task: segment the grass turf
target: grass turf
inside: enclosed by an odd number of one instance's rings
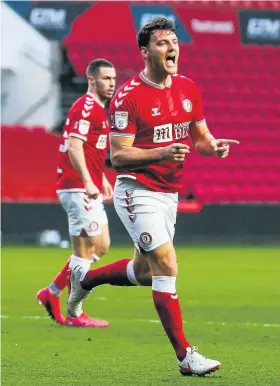
[[[110,320],[111,326],[105,329],[70,328],[57,325],[47,319],[43,308],[34,301],[37,290],[48,284],[69,256],[69,250],[46,248],[2,248],[2,385],[59,385],[109,386],[134,385],[144,386],[157,385],[214,385],[225,386],[254,385],[273,386],[280,385],[280,327],[279,304],[280,294],[279,276],[280,268],[280,251],[276,248],[260,248],[246,247],[218,248],[208,247],[178,247],[179,276],[177,282],[177,289],[181,301],[185,331],[191,343],[198,346],[200,353],[222,361],[222,370],[203,378],[183,377],[178,372],[173,351],[162,329],[152,303],[150,288],[127,288],[104,286],[98,288],[85,300],[85,311],[93,316]],[[133,249],[114,247],[101,264],[105,264],[117,259],[130,256]],[[63,310],[65,314],[65,298],[63,294]]]

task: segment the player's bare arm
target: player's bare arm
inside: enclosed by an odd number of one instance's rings
[[[73,137],[69,137],[68,154],[73,167],[79,174],[84,184],[84,186],[89,197],[90,198],[96,199],[100,193],[99,189],[93,183],[89,172],[86,163],[83,146],[85,142],[79,138]]]
[[[108,180],[105,174],[103,172],[102,188],[102,192],[104,200],[108,200],[112,199],[113,195],[113,188],[112,186]]]
[[[195,148],[197,152],[205,156],[210,156],[215,155],[220,158],[226,158],[229,153],[231,144],[239,144],[239,141],[230,139],[215,139],[213,135],[210,132],[208,128],[206,122],[199,125],[193,124],[190,131],[190,137]]]
[[[165,147],[161,147],[152,149],[144,149],[138,148],[133,146],[134,138],[117,136],[112,135],[110,141],[111,139],[111,151],[110,155],[113,166],[117,169],[133,169],[140,168],[147,165],[159,162],[163,160],[167,160],[177,162],[183,162],[185,157],[190,151],[189,146],[179,143],[175,143]]]

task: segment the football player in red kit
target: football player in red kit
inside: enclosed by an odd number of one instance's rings
[[[83,270],[87,271],[93,261],[97,260],[107,252],[110,242],[107,217],[103,204],[103,200],[112,198],[113,190],[104,173],[109,128],[105,110],[105,103],[112,98],[115,89],[116,75],[113,64],[104,59],[98,59],[89,63],[86,72],[88,83],[88,92],[77,100],[70,109],[63,130],[63,134],[59,150],[60,156],[57,171],[57,193],[60,201],[68,216],[69,230],[72,245],[73,253],[62,270],[53,281],[49,287],[43,289],[37,293],[37,300],[44,305],[50,315],[59,323],[74,326],[97,327],[105,327],[109,323],[105,321],[99,321],[91,318],[82,311],[82,303],[79,304],[79,309],[74,315],[68,314],[65,320],[61,313],[59,295],[69,282],[70,269],[79,266]]]
[[[174,26],[167,18],[155,18],[138,32],[137,39],[141,55],[145,63],[145,69],[128,81],[119,89],[111,103],[110,110],[112,125],[110,134],[112,163],[118,172],[114,193],[114,203],[117,212],[133,241],[135,246],[135,254],[133,260],[123,259],[109,265],[80,274],[78,267],[71,271],[71,291],[68,303],[69,310],[74,313],[81,299],[97,286],[104,284],[127,286],[147,285],[152,287],[153,301],[164,329],[175,351],[178,367],[182,375],[202,375],[210,373],[220,368],[221,362],[209,359],[198,353],[196,347],[191,345],[183,332],[182,317],[179,300],[176,290],[177,263],[173,240],[175,229],[179,189],[182,183],[183,162],[190,152],[190,141],[199,154],[223,158],[228,156],[231,144],[237,144],[236,140],[217,139],[210,133],[204,116],[201,95],[195,83],[191,80],[178,74],[179,45]]]

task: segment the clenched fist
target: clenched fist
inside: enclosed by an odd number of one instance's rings
[[[185,156],[189,154],[190,153],[190,149],[188,145],[183,144],[179,143],[174,143],[170,145],[165,147],[164,150],[164,159],[167,160],[178,162],[183,162],[185,158]]]
[[[100,193],[100,191],[92,181],[87,181],[83,183],[86,190],[86,193],[90,199],[97,199]]]

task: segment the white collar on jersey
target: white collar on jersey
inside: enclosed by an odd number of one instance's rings
[[[171,81],[170,79],[170,84],[166,85],[168,86],[159,85],[153,82],[146,78],[144,74],[144,69],[139,75],[142,81],[153,87],[160,89],[170,88],[172,84],[172,77],[170,77]]]
[[[91,93],[89,90],[86,94],[91,96],[103,109],[105,106],[105,104],[104,104],[100,101],[97,99],[96,95],[92,93]]]

